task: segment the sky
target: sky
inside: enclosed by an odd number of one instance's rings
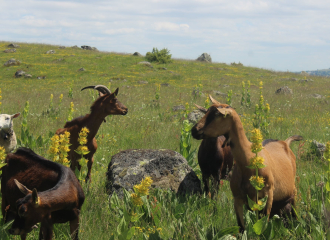
[[[0,0],[0,41],[7,41],[52,44],[65,46],[82,45],[88,45],[103,51],[126,53],[138,52],[144,55],[155,47],[159,49],[168,48],[173,58],[195,59],[205,52],[211,55],[213,62],[229,63],[240,62],[245,65],[278,71],[297,71],[324,69],[330,68],[330,0],[190,0],[135,0],[105,1],[95,0],[91,1],[83,0],[60,1],[34,0]]]

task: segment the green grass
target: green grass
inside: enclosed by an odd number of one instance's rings
[[[22,111],[27,100],[30,104],[30,111],[28,117],[28,125],[31,133],[36,137],[41,135],[46,139],[66,122],[71,100],[74,104],[74,117],[87,114],[97,93],[92,91],[80,91],[84,86],[100,84],[108,86],[112,92],[119,86],[118,99],[130,109],[126,116],[107,116],[107,122],[102,124],[97,136],[98,147],[92,172],[92,181],[89,190],[84,186],[86,197],[81,216],[80,239],[108,239],[115,232],[120,221],[119,213],[109,207],[109,198],[105,191],[106,171],[112,155],[126,149],[158,149],[163,148],[179,151],[182,113],[172,111],[173,106],[188,103],[192,111],[194,103],[204,106],[205,97],[193,96],[192,91],[198,84],[202,84],[203,94],[210,94],[222,103],[226,101],[224,97],[215,96],[213,90],[224,92],[233,91],[232,104],[236,111],[243,115],[242,120],[246,131],[252,130],[252,122],[254,106],[258,101],[260,80],[264,83],[263,96],[270,105],[270,137],[274,139],[285,139],[291,135],[298,134],[304,136],[304,142],[299,149],[300,154],[297,158],[297,174],[299,178],[297,198],[297,207],[298,215],[306,224],[296,221],[292,227],[288,229],[290,233],[289,237],[277,236],[286,239],[322,239],[326,229],[321,206],[321,188],[316,185],[320,181],[325,181],[322,168],[324,164],[320,159],[309,153],[309,145],[311,140],[315,139],[321,143],[330,140],[330,97],[329,78],[313,76],[308,76],[315,81],[305,83],[285,80],[287,78],[305,79],[306,77],[286,72],[277,72],[263,69],[219,63],[204,63],[193,61],[175,60],[170,64],[152,64],[153,68],[137,64],[145,58],[114,53],[98,52],[72,48],[60,49],[56,46],[20,43],[16,53],[3,53],[9,43],[0,41],[0,86],[2,93],[1,112],[11,114]],[[217,230],[236,225],[236,220],[229,183],[225,181],[217,197],[213,200],[200,196],[192,196],[182,199],[169,192],[157,193],[161,206],[162,215],[161,224],[163,239],[171,239],[175,233],[175,239],[199,239],[197,222],[201,223],[206,233],[213,227]],[[240,107],[241,93],[241,81],[251,81],[252,107],[249,109]],[[55,229],[56,239],[69,239],[69,224],[58,224]],[[275,90],[283,86],[288,86],[294,91],[292,96],[274,95]],[[175,218],[173,212],[178,204],[182,204],[186,210],[183,217],[179,219]],[[160,83],[170,83],[168,87],[160,86],[160,106],[155,106],[154,102],[157,89]],[[20,66],[3,67],[3,63],[12,58],[22,61]],[[15,78],[14,73],[20,69],[34,76],[31,78]],[[54,95],[55,114],[48,114],[50,94]],[[40,155],[48,157],[47,145],[34,149]],[[22,118],[20,117],[14,121],[14,128],[18,136]],[[8,235],[3,230],[0,234],[1,239],[19,239]],[[35,230],[28,235],[28,239],[37,239],[39,231]],[[152,223],[146,219],[141,222],[141,227],[153,227]],[[309,96],[314,93],[321,94],[324,99],[315,99]],[[292,149],[297,155],[299,143],[292,143]],[[58,109],[59,94],[64,94],[62,105]],[[73,89],[73,100],[67,96],[72,83]],[[200,142],[193,139],[193,148],[198,147]],[[44,54],[51,49],[55,50],[56,54]],[[137,234],[134,239],[142,239],[142,234]],[[37,79],[37,76],[46,76],[46,79]],[[139,81],[148,81],[148,84],[140,84]],[[87,71],[77,71],[83,66]]]

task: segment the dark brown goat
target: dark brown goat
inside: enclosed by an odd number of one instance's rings
[[[2,168],[2,179],[1,183],[2,203],[2,213],[6,223],[14,219],[13,224],[9,232],[14,235],[20,235],[22,240],[26,240],[26,235],[35,228],[37,223],[41,221],[39,239],[51,240],[53,233],[53,224],[70,221],[70,232],[73,239],[78,240],[79,217],[80,211],[85,198],[84,193],[75,175],[70,169],[59,164],[45,159],[26,148],[19,148],[16,152],[8,154],[6,160],[7,165]]]
[[[202,174],[204,185],[204,192],[208,195],[210,190],[209,185],[209,180],[212,175],[213,181],[213,189],[216,193],[219,188],[220,179],[226,179],[228,175],[229,171],[231,171],[233,164],[233,157],[231,151],[230,146],[226,144],[226,140],[225,136],[219,136],[219,137],[203,139],[200,145],[198,153],[198,161]],[[201,112],[205,114],[208,110],[200,106],[196,105],[196,106]]]
[[[89,133],[87,139],[87,143],[86,145],[90,151],[85,157],[88,161],[88,170],[86,178],[86,182],[91,179],[91,170],[94,160],[93,156],[97,149],[97,145],[95,137],[102,122],[105,121],[105,117],[109,115],[126,115],[128,111],[127,107],[122,104],[117,98],[118,93],[119,89],[117,88],[112,94],[108,88],[102,85],[95,86],[87,86],[81,90],[91,88],[99,91],[99,98],[95,101],[91,107],[91,113],[87,114],[83,117],[76,118],[69,122],[66,122],[64,128],[60,128],[55,132],[59,135],[62,134],[66,131],[70,132],[70,150],[68,154],[68,158],[71,162],[71,168],[74,172],[77,167],[80,172],[81,167],[78,161],[82,156],[78,154],[74,151],[79,147],[78,137],[79,139],[79,133],[83,127],[87,127],[89,129]]]

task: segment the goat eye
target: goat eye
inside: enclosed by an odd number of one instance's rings
[[[5,120],[9,120],[8,116]]]

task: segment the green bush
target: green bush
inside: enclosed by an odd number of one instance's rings
[[[172,55],[168,53],[171,51],[166,48],[163,49],[159,51],[157,48],[153,48],[152,52],[147,52],[146,55],[146,59],[150,62],[168,63],[171,63],[172,61],[171,57]]]

